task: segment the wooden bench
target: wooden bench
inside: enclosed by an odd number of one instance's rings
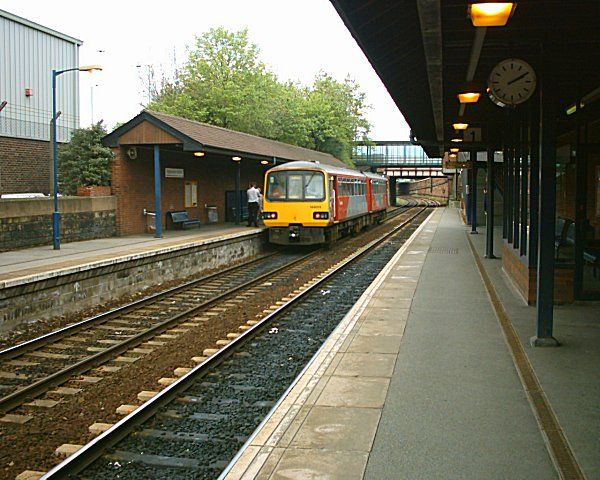
[[[167,216],[170,217],[172,223],[174,227],[184,229],[192,228],[200,226],[200,221],[190,219],[187,211],[176,211],[172,212],[167,212]]]

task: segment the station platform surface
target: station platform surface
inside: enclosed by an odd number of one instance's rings
[[[527,341],[535,332],[535,308],[526,305],[501,271],[501,260],[479,259],[519,339],[510,346],[510,336],[499,322],[498,303],[494,308],[474,256],[482,257],[486,235],[469,235],[455,208],[437,209],[387,265],[247,443],[221,478],[247,479],[552,479],[559,478],[554,460],[560,453],[553,449],[556,431],[548,430],[548,420],[530,399],[546,398],[559,423],[557,430],[564,432],[574,454],[575,466],[583,471],[587,479],[600,479],[600,376],[600,305],[592,303],[555,308],[555,335],[563,345],[556,348],[532,348]],[[534,371],[527,381],[516,366],[527,358]],[[531,378],[537,378],[542,390],[532,392],[528,386]],[[513,353],[519,348],[526,353],[520,360]],[[562,478],[585,478],[570,474]]]
[[[246,227],[245,225],[218,224],[214,225],[204,225],[200,228],[191,230],[169,230],[164,232],[163,238],[156,238],[150,234],[108,238],[66,243],[61,243],[61,250],[54,250],[52,245],[48,245],[0,253],[0,288],[10,286],[19,281],[33,281],[41,279],[49,275],[62,274],[103,265],[171,251],[182,248],[186,248],[257,233],[261,228]]]

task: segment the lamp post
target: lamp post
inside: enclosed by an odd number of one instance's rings
[[[59,229],[59,222],[60,216],[59,212],[58,191],[57,160],[57,130],[56,125],[57,121],[56,106],[56,78],[63,73],[71,71],[87,71],[91,72],[95,70],[102,70],[101,66],[95,65],[59,70],[52,70],[52,148],[53,170],[53,191],[54,199],[53,226],[53,246],[54,250],[60,250]]]

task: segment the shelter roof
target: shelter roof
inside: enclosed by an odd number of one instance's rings
[[[340,167],[347,167],[347,165],[330,154],[316,151],[256,136],[166,114],[145,109],[141,113],[103,138],[103,144],[112,147],[128,143],[120,138],[145,121],[162,130],[182,144],[184,151],[203,151],[226,155],[233,155],[248,156],[270,160],[275,158],[279,161],[317,161],[324,164]],[[143,143],[153,143],[150,138]]]
[[[484,92],[492,68],[506,58],[521,58],[531,64],[546,89],[551,89],[558,108],[562,109],[591,95],[598,96],[600,53],[598,46],[598,28],[600,4],[597,0],[531,0],[518,2],[513,16],[505,27],[474,28],[467,14],[468,1],[458,0],[330,0],[358,44],[379,76],[411,128],[413,134],[429,156],[438,156],[454,133],[452,126],[459,118],[473,126],[481,128],[485,142],[500,143],[507,110],[494,105],[484,94],[477,104],[460,107],[456,94],[470,82]]]

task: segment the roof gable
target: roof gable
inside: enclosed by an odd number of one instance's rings
[[[184,151],[196,151],[200,150],[225,155],[238,155],[269,160],[276,159],[280,161],[317,161],[321,163],[341,167],[347,167],[347,165],[330,154],[316,151],[244,133],[235,131],[158,112],[144,110],[131,120],[103,138],[102,141],[105,146],[114,147],[124,144],[148,144],[173,143],[173,139],[182,144]],[[160,142],[160,138],[165,138],[170,141]],[[131,141],[135,138],[141,141]],[[149,124],[142,127],[142,123]]]

